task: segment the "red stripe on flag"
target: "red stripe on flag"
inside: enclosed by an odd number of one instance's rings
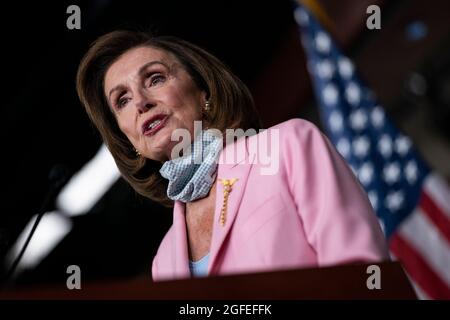
[[[420,198],[419,205],[434,224],[440,231],[447,240],[450,245],[450,221],[448,218],[427,193],[427,192],[423,191]]]
[[[411,277],[428,296],[433,299],[450,299],[450,289],[446,284],[439,276],[429,265],[416,249],[409,245],[401,236],[397,233],[392,236],[390,243],[390,249],[403,265],[406,271]]]

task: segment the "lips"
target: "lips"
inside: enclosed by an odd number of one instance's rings
[[[144,122],[142,126],[142,133],[147,136],[153,134],[162,127],[165,123],[168,117],[168,115],[164,114],[158,114],[151,117]],[[159,120],[159,123],[150,127],[151,124]]]

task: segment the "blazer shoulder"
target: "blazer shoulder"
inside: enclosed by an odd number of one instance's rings
[[[307,144],[311,141],[315,140],[324,140],[325,136],[321,130],[314,124],[306,120],[298,118],[294,118],[283,122],[272,127],[268,128],[268,130],[278,130],[278,135],[280,139],[280,142],[282,145],[291,144],[295,145],[302,144],[300,145]]]
[[[293,118],[280,123],[269,128],[269,130],[276,129],[277,129],[284,133],[297,133],[314,131],[317,132],[321,132],[319,128],[316,125],[309,121],[304,119],[298,118]]]

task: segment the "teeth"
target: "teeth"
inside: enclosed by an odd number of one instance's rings
[[[161,121],[162,120],[157,120],[153,122],[148,125],[148,129],[151,129],[158,125]]]

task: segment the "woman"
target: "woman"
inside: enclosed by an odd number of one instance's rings
[[[260,129],[261,125],[250,94],[245,85],[216,58],[198,47],[179,39],[168,37],[152,37],[143,33],[116,30],[99,38],[91,47],[80,64],[77,76],[77,90],[82,103],[112,154],[124,178],[142,195],[168,206],[174,206],[172,226],[164,238],[153,261],[152,274],[155,280],[329,265],[361,261],[380,261],[388,258],[383,236],[366,195],[343,160],[323,134],[312,123],[299,119],[292,119],[259,134],[231,140],[219,137],[229,129]],[[267,162],[259,161],[263,140],[273,132],[276,139],[270,139],[270,161],[274,165],[267,173]],[[180,132],[188,133],[190,141],[179,142]],[[200,121],[204,130],[196,128],[196,121]],[[213,134],[205,128],[217,129]],[[200,162],[194,160],[199,155]]]

